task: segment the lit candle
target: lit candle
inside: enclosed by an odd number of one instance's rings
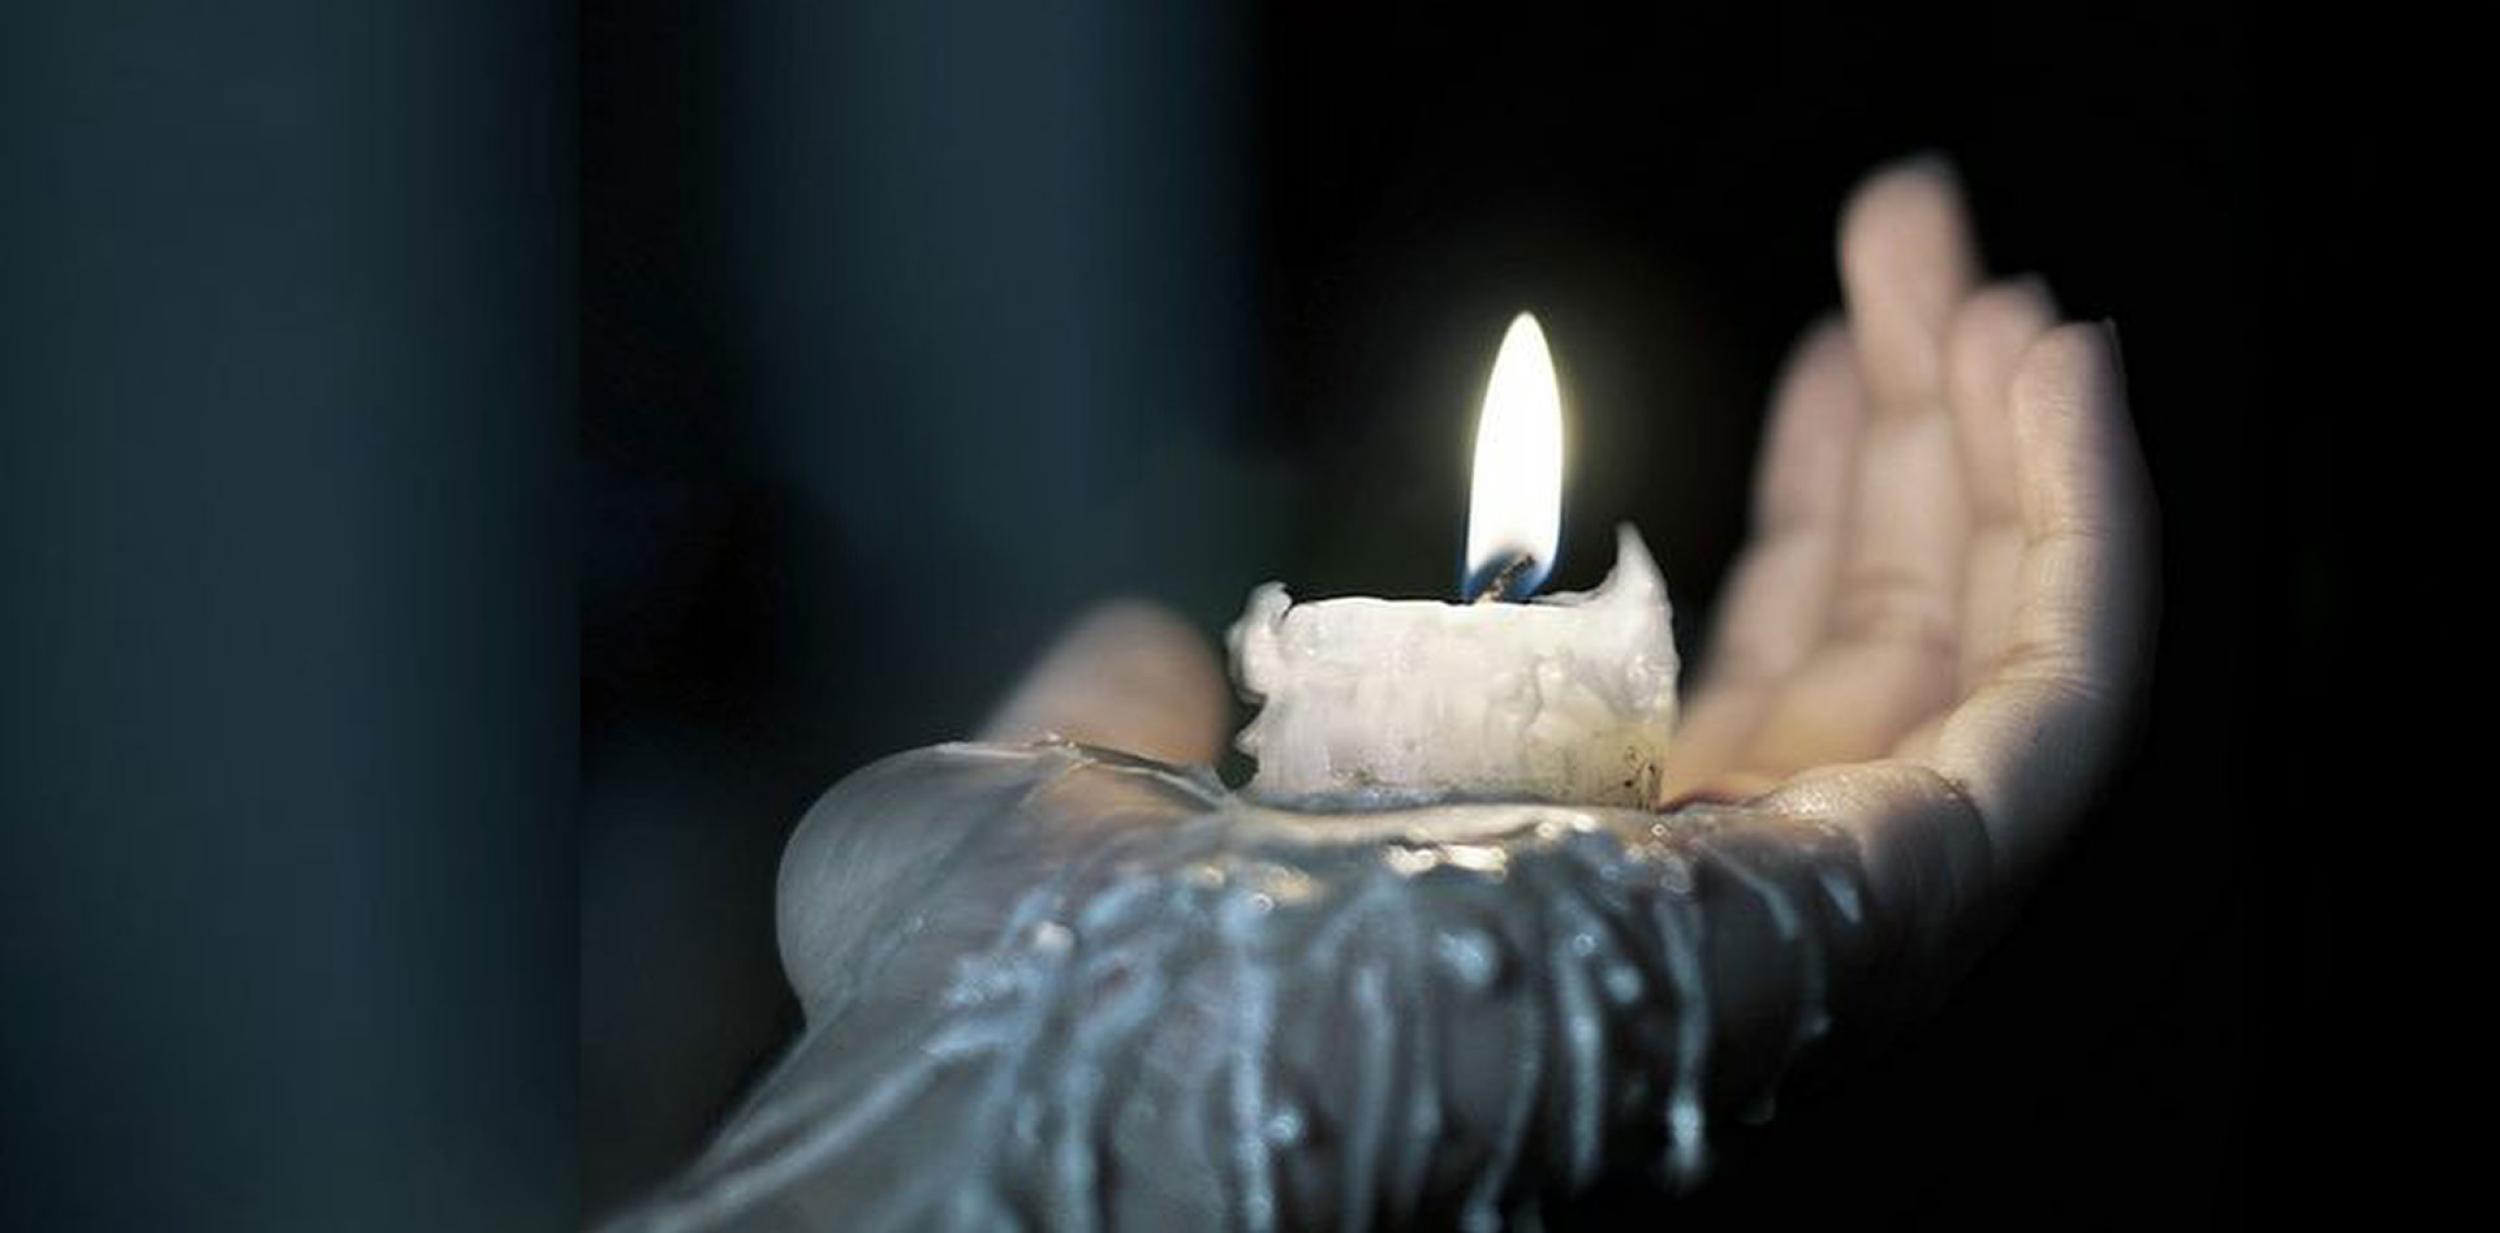
[[[1560,395],[1543,335],[1532,315],[1522,313],[1505,334],[1478,421],[1462,603],[1353,597],[1295,604],[1279,582],[1258,587],[1228,637],[1236,679],[1261,710],[1237,741],[1259,764],[1248,793],[1278,803],[1348,807],[1456,799],[1519,799],[1639,807],[1655,806],[1674,716],[1678,664],[1664,582],[1635,529],[1620,527],[1614,571],[1594,591],[1526,599],[1550,570],[1559,539],[1563,435]]]

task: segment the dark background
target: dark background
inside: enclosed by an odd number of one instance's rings
[[[1300,593],[1440,594],[1455,581],[1472,406],[1503,322],[1523,306],[1545,319],[1575,421],[1560,587],[1594,581],[1614,521],[1637,521],[1667,568],[1688,653],[1736,543],[1763,399],[1785,346],[1836,299],[1831,228],[1847,187],[1883,159],[1941,150],[1962,167],[1995,271],[2046,273],[2071,315],[2116,319],[2165,521],[2161,665],[2136,757],[2071,856],[1942,1014],[1852,1081],[1797,1106],[1684,1217],[1735,1223],[1842,1216],[1917,1227],[2224,1223],[2341,1194],[2341,1099],[2314,1075],[2346,935],[2321,827],[2342,789],[2285,766],[2340,701],[2320,663],[2342,625],[2343,428],[2360,346],[2310,347],[2309,323],[2354,317],[2363,259],[2340,235],[2380,172],[2360,94],[2379,63],[2368,31],[2290,27],[2231,6],[1664,6],[1626,17],[1525,6],[855,4],[593,0],[574,6],[255,3],[195,17],[107,4],[8,7],[0,33],[0,534],[10,575],[0,666],[2,1226],[545,1228],[609,1210],[680,1162],[797,1023],[771,951],[770,880],[786,830],[817,791],[872,756],[966,732],[1058,624],[1108,594],[1153,595],[1218,633],[1253,582],[1283,577]]]

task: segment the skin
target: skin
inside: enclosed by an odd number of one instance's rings
[[[1840,226],[1846,317],[1809,333],[1778,386],[1757,486],[1755,522],[1679,727],[1660,810],[1566,810],[1568,825],[1512,804],[1362,817],[1264,818],[1166,766],[1208,763],[1225,737],[1226,682],[1211,646],[1178,617],[1129,601],[1094,612],[1054,647],[979,734],[987,743],[898,754],[835,785],[795,833],[780,870],[780,946],[810,1026],[686,1175],[612,1227],[623,1230],[921,1227],[942,1217],[970,1227],[1493,1227],[1629,1167],[1673,1190],[1704,1176],[1715,1138],[1804,1067],[1844,1062],[1952,979],[2000,905],[2052,854],[2108,771],[2144,670],[2152,602],[2151,499],[2127,417],[2115,338],[2104,325],[2063,324],[2039,281],[1985,284],[1957,185],[1937,164],[1882,170],[1853,195]],[[1154,758],[1127,763],[1042,737]]]
[[[1856,190],[1843,213],[1837,250],[1847,308],[1800,340],[1776,387],[1755,486],[1753,525],[1687,697],[1668,771],[1667,800],[1750,801],[1757,809],[1825,818],[1855,832],[1880,867],[1883,851],[1941,814],[1972,812],[1986,830],[2000,887],[2020,885],[2073,826],[2110,765],[2148,661],[2155,588],[2153,499],[2128,412],[2117,335],[2107,324],[2061,322],[2048,286],[2037,277],[1987,282],[1960,187],[1948,166],[1924,159],[1881,169]],[[1177,763],[1208,762],[1220,751],[1226,684],[1213,649],[1179,618],[1129,600],[1080,621],[981,733],[994,741],[1056,735]]]

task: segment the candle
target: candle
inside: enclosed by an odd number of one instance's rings
[[[1620,527],[1614,571],[1594,591],[1526,599],[1549,571],[1559,539],[1563,430],[1559,392],[1546,343],[1533,315],[1515,318],[1498,353],[1478,421],[1462,603],[1353,597],[1295,604],[1279,582],[1257,587],[1228,638],[1236,679],[1260,711],[1236,741],[1259,765],[1247,792],[1266,801],[1309,807],[1353,808],[1452,799],[1522,799],[1642,808],[1656,804],[1675,711],[1676,659],[1667,590],[1637,531]]]

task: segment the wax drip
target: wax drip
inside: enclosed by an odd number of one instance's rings
[[[1430,980],[1431,966],[1425,954],[1425,926],[1410,899],[1399,901],[1394,937],[1398,953],[1394,968],[1400,980],[1402,1000],[1409,1012],[1397,1020],[1407,1037],[1404,1053],[1408,1061],[1405,1132],[1397,1137],[1397,1162],[1391,1177],[1391,1217],[1399,1221],[1411,1218],[1423,1201],[1426,1178],[1441,1141],[1444,1113],[1440,1074],[1444,1008]]]
[[[1485,805],[1305,821],[1209,793],[1202,779],[1066,746],[1014,752],[955,746],[879,769],[881,792],[912,781],[939,799],[960,787],[979,834],[951,844],[923,925],[895,947],[874,981],[809,1030],[686,1176],[610,1227],[625,1230],[920,1227],[1098,1229],[1223,1223],[1248,1230],[1452,1223],[1471,1229],[1518,1227],[1640,1157],[1672,1191],[1704,1177],[1720,1110],[1766,1104],[1799,1056],[1834,1028],[1833,961],[1877,926],[1853,846],[1839,833],[1709,805],[1670,814]],[[1769,1064],[1716,1038],[1746,989],[1767,983],[1782,1021]],[[1757,913],[1759,950],[1737,956],[1712,943],[1727,912]],[[1030,776],[1020,792],[996,791],[1002,767]]]

